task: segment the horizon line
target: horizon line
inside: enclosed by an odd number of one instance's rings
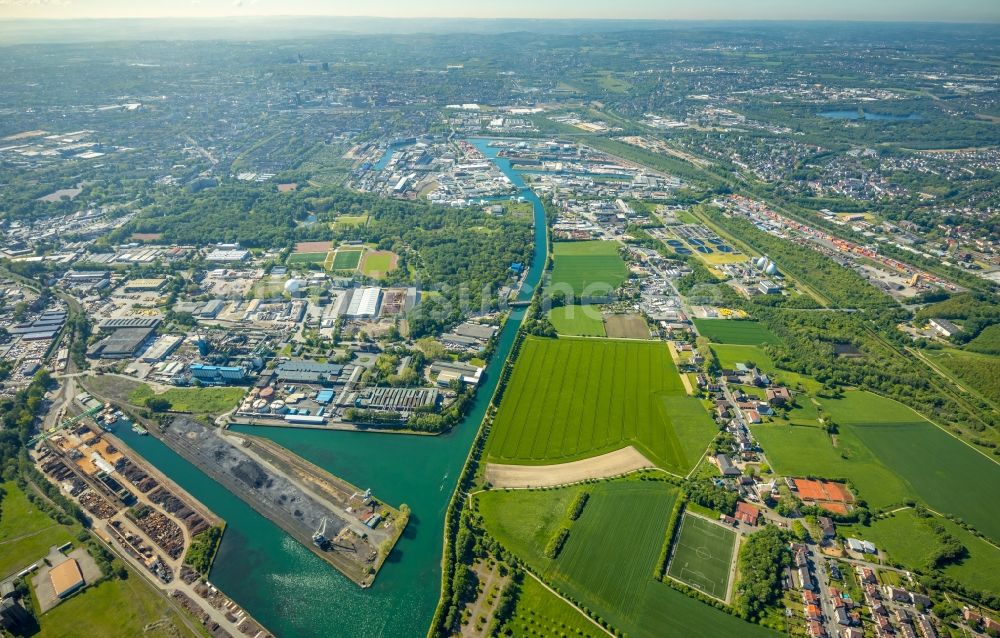
[[[870,24],[943,24],[1000,26],[1000,17],[983,19],[950,20],[940,19],[913,19],[909,20],[866,18],[664,18],[651,17],[639,18],[587,17],[519,17],[513,16],[497,17],[449,16],[388,16],[366,15],[304,14],[232,14],[212,16],[185,15],[123,16],[88,17],[84,16],[70,17],[0,17],[0,22],[71,22],[94,21],[161,20],[185,20],[200,21],[238,19],[355,19],[397,21],[413,21],[426,20],[494,22],[509,21],[542,22],[599,22],[692,23],[801,23],[805,24],[826,23]]]

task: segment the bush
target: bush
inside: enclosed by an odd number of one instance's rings
[[[557,557],[568,538],[569,534],[569,527],[561,527],[550,540],[546,546],[543,553],[548,558],[553,559]]]
[[[589,499],[590,493],[587,491],[583,491],[578,494],[569,507],[568,516],[570,520],[577,520],[582,513]]]

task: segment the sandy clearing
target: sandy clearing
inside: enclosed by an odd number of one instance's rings
[[[691,383],[690,379],[686,373],[679,373],[680,378],[686,392],[690,396],[694,396],[696,393]]]
[[[539,487],[554,486],[578,482],[589,479],[613,477],[640,469],[656,467],[645,456],[631,445],[613,452],[582,460],[559,464],[534,466],[522,465],[487,464],[485,472],[486,479],[496,488]]]

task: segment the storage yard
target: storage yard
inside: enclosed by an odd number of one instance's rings
[[[163,441],[190,462],[197,466],[362,587],[371,585],[380,566],[402,532],[406,520],[398,511],[373,499],[369,493],[354,489],[348,497],[346,484],[338,481],[314,467],[293,459],[294,455],[273,444],[268,445],[255,440],[220,434],[192,419],[177,417],[162,432]]]

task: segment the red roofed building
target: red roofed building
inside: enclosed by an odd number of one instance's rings
[[[749,525],[757,525],[760,515],[760,511],[756,507],[744,502],[739,502],[735,514],[735,518],[740,521]]]

